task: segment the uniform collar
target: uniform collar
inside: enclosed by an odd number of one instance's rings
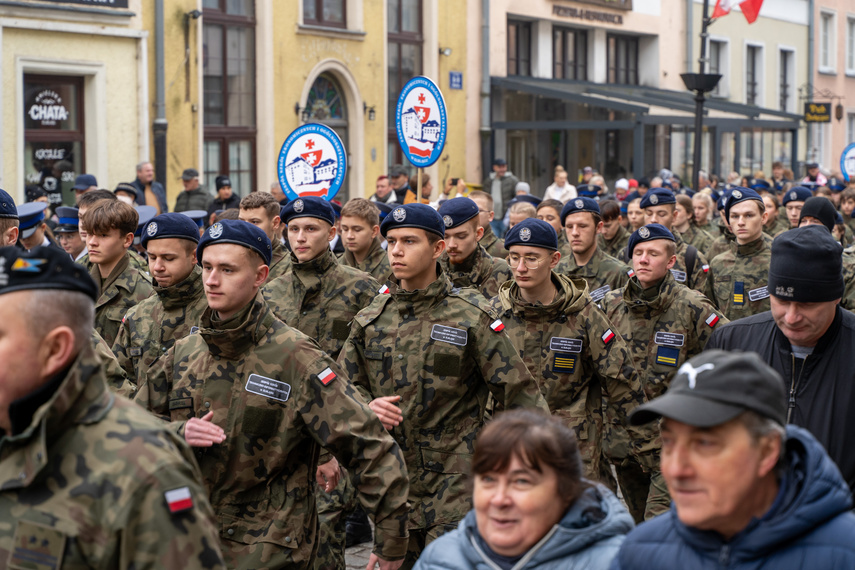
[[[382,261],[381,256],[385,257],[386,253],[382,246],[382,243],[379,237],[375,237],[371,245],[365,258],[361,263],[357,263],[353,253],[345,248],[344,259],[348,265],[369,273]]]
[[[636,275],[631,277],[624,289],[623,299],[627,306],[631,308],[647,308],[655,310],[661,309],[665,307],[669,304],[673,294],[673,290],[676,286],[676,282],[671,272],[669,270],[658,286],[645,289],[643,289]]]
[[[154,279],[152,285],[158,297],[165,309],[170,310],[184,307],[201,297],[204,293],[204,289],[201,268],[195,264],[189,276],[179,283],[169,287],[160,287],[156,283]]]
[[[406,313],[411,310],[415,312],[429,308],[448,295],[453,289],[453,285],[449,277],[443,270],[440,264],[436,263],[437,279],[430,284],[424,289],[412,291],[407,291],[400,288],[400,282],[393,277],[389,280],[396,285],[392,291],[393,298],[396,301],[399,312]]]
[[[259,290],[254,299],[229,319],[224,321],[218,320],[210,307],[206,309],[200,320],[200,328],[199,333],[205,341],[210,352],[215,356],[233,360],[246,353],[253,346],[258,344],[261,339],[272,325],[275,319]]]
[[[489,274],[489,271],[485,271],[484,263],[489,255],[479,243],[471,255],[460,264],[451,264],[450,260],[445,253],[441,259],[440,262],[444,271],[447,272],[452,281],[457,281],[462,280],[474,287],[480,285],[485,277],[485,273]]]
[[[762,252],[767,248],[766,242],[761,231],[761,236],[754,240],[746,244],[742,245],[737,244],[737,250],[736,252],[738,257],[750,257]]]

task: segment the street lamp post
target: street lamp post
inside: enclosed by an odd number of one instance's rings
[[[708,34],[707,29],[711,22],[708,15],[709,9],[709,0],[704,0],[701,34],[701,41],[699,63],[699,73],[683,73],[681,77],[687,89],[695,92],[695,131],[693,153],[693,163],[692,186],[695,191],[699,191],[699,174],[701,163],[701,159],[703,124],[703,110],[705,99],[705,94],[715,89],[722,76],[718,74],[706,74]]]

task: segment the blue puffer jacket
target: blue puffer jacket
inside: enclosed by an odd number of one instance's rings
[[[689,528],[679,521],[673,503],[671,511],[641,525],[629,534],[612,566],[612,570],[651,569],[663,570],[726,569],[749,569],[780,570],[811,568],[818,569],[855,569],[855,515],[851,514],[852,499],[849,489],[836,466],[810,433],[799,427],[787,426],[786,454],[787,467],[783,485],[770,511],[760,520],[754,518],[748,527],[728,541],[724,541],[717,533]]]
[[[628,532],[633,528],[632,518],[614,495],[606,488],[598,485],[585,490],[582,495],[570,508],[559,523],[514,566],[512,570],[569,570],[578,569],[594,570],[607,569]],[[428,545],[413,570],[497,570],[501,568],[483,554],[482,541],[478,534],[474,510],[470,511],[456,529]]]

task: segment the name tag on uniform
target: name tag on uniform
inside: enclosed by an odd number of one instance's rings
[[[604,286],[594,290],[590,294],[591,299],[596,302],[602,299],[611,289],[609,285],[604,285]]]
[[[679,282],[684,283],[686,282],[687,276],[686,272],[681,271],[673,269],[670,270],[675,280]]]
[[[245,389],[249,392],[265,397],[284,402],[290,397],[291,386],[287,383],[265,377],[255,374],[251,374],[248,379]]]
[[[750,301],[757,301],[765,299],[770,296],[767,286],[763,286],[752,290],[749,290],[748,295]]]
[[[679,333],[657,332],[655,335],[654,340],[655,344],[660,345],[682,347],[684,343],[684,335]]]
[[[130,347],[128,350],[129,355],[132,357],[137,357],[141,356],[142,352],[142,351],[141,347]]]
[[[583,347],[583,343],[581,339],[576,339],[557,337],[552,337],[550,340],[550,350],[558,352],[581,353]]]
[[[468,334],[466,330],[440,325],[433,325],[431,332],[431,339],[460,346],[466,346],[468,339]]]

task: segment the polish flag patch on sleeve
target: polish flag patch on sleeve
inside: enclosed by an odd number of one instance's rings
[[[709,265],[705,264],[701,266],[704,273],[708,273],[709,271]]]
[[[706,324],[711,327],[711,328],[716,326],[716,325],[719,321],[719,317],[714,313],[713,313],[709,315],[705,321]]]
[[[337,376],[331,369],[328,367],[317,375],[322,384],[325,386],[329,385]]]
[[[498,333],[499,332],[503,331],[505,327],[503,323],[500,319],[496,319],[493,323],[491,323],[490,327],[493,331]]]
[[[388,286],[384,284],[378,291],[379,294],[389,294],[390,290]]]
[[[627,272],[627,274],[631,279],[635,274],[635,273],[633,269],[629,269]]]
[[[170,513],[175,514],[189,510],[193,508],[193,499],[189,487],[185,486],[180,488],[171,490],[164,493],[164,496]]]
[[[615,334],[613,333],[611,329],[607,329],[603,335],[601,337],[604,344],[607,345],[615,338]]]

